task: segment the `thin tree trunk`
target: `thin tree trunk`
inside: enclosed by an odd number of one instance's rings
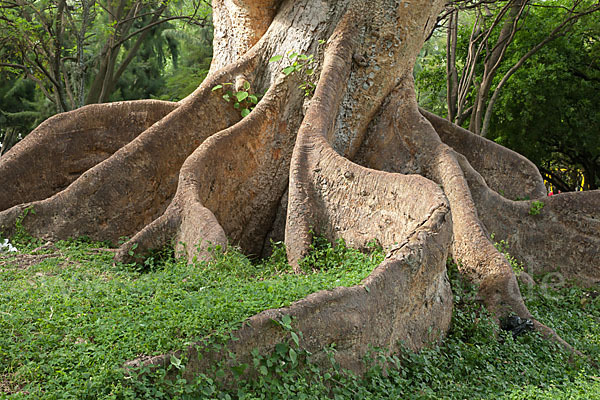
[[[447,67],[447,95],[448,117],[448,121],[454,121],[456,117],[457,113],[458,85],[458,74],[456,64],[456,50],[457,42],[458,20],[458,10],[453,10],[449,17],[448,23],[447,44],[447,59],[446,63]]]

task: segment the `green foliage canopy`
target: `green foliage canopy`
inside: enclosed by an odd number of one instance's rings
[[[513,74],[499,93],[498,99],[493,108],[488,137],[524,155],[535,163],[555,189],[566,190],[596,189],[600,186],[600,67],[600,24],[596,12],[579,19],[565,34],[545,44]],[[505,54],[493,83],[495,88],[507,71],[526,53],[545,38],[565,17],[564,9],[573,5],[569,0],[557,0],[549,2],[530,3],[515,35]],[[420,105],[442,116],[447,116],[446,31],[440,29],[433,34],[423,51],[415,69],[416,86]],[[473,11],[463,11],[459,20],[457,36],[457,67],[462,68],[467,61],[469,41],[475,20]],[[472,102],[476,95],[475,89],[484,67],[483,59],[475,64],[474,83],[468,99]],[[492,30],[490,43],[494,43],[500,33]],[[469,126],[469,118],[462,125]],[[494,18],[494,13],[487,18]]]

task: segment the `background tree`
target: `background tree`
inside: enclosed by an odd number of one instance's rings
[[[164,73],[164,85],[161,89],[158,99],[176,101],[183,99],[195,90],[207,75],[212,58],[213,29],[211,15],[206,15],[208,23],[203,26],[188,24],[179,24],[164,30],[163,35],[173,43],[177,43],[176,51],[177,57],[173,57],[172,63],[167,63]]]
[[[4,154],[16,143],[40,123],[55,113],[51,102],[44,98],[36,88],[35,82],[26,79],[12,76],[7,74],[0,76],[0,156]]]
[[[56,20],[53,16],[57,9],[57,2],[2,2],[0,39],[3,44],[0,48],[0,69],[2,73],[2,95],[0,99],[0,109],[3,113],[0,140],[4,153],[45,119],[66,107],[71,110],[85,104],[85,98],[93,84],[91,77],[99,77],[98,71],[102,62],[102,52],[107,43],[114,40],[115,30],[107,25],[111,17],[102,2],[83,0],[69,3],[63,14],[63,32],[56,38],[54,25],[48,23]],[[120,52],[113,67],[122,66],[120,72],[111,74],[113,87],[108,95],[111,101],[144,98],[162,98],[176,101],[188,95],[204,78],[208,70],[212,53],[212,27],[210,19],[211,9],[205,2],[171,2],[158,21],[152,26],[153,13],[142,13],[142,9],[138,10],[138,17],[130,20],[132,24],[129,28],[130,37],[119,45]],[[48,47],[55,39],[60,41],[60,64],[58,70],[52,70],[55,49]],[[152,3],[144,2],[144,9],[148,9]],[[36,22],[42,18],[49,26]],[[113,18],[112,27],[118,25]]]
[[[535,163],[555,189],[565,191],[598,189],[600,185],[600,102],[600,67],[598,53],[599,49],[600,25],[597,19],[587,19],[580,23],[568,34],[550,43],[533,58],[529,64],[517,71],[499,99],[491,121],[489,137],[523,154]],[[543,22],[544,15],[539,15],[533,22],[519,45],[528,46],[527,39],[535,40],[540,31],[532,28]]]
[[[571,25],[572,20],[553,36],[552,32],[564,23],[566,6],[546,3],[532,6],[521,18],[518,27],[495,69],[488,68],[496,77],[486,81],[495,87],[491,101],[485,104],[485,120],[475,125],[484,126],[487,136],[525,155],[535,162],[555,188],[564,191],[580,188],[583,175],[587,175],[583,189],[596,189],[598,143],[596,139],[598,103],[594,101],[596,90],[594,53],[597,34],[597,19],[585,14]],[[465,85],[464,75],[457,86],[452,80],[458,81],[455,66],[449,67],[448,61],[462,67],[462,71],[471,71],[474,80],[479,82],[485,79],[479,77],[486,69],[484,60],[474,61],[471,55],[475,53],[473,37],[480,19],[499,21],[490,11],[487,16],[479,10],[461,12],[464,18],[457,26],[457,20],[450,17],[451,28],[447,35],[441,30],[429,41],[436,44],[435,48],[430,45],[427,57],[422,59],[420,70],[416,71],[421,105],[448,117],[448,109],[456,122],[472,124],[474,111],[472,99],[478,98],[478,86]],[[592,78],[581,79],[576,71],[589,69]],[[459,43],[448,52],[441,41],[446,36],[448,44]],[[459,108],[469,111],[454,115]],[[495,38],[492,31],[488,30],[491,40]],[[461,91],[444,89],[461,87]],[[457,99],[462,99],[461,105],[457,105]],[[497,12],[505,11],[508,4]]]
[[[448,119],[461,125],[465,120],[469,120],[469,130],[485,137],[488,132],[493,108],[501,89],[515,72],[533,55],[550,42],[570,31],[577,21],[598,11],[600,6],[597,2],[588,2],[577,0],[567,3],[561,1],[553,3],[537,3],[526,0],[513,0],[505,2],[477,2],[472,5],[461,3],[448,11],[447,30],[447,50],[446,54]],[[549,7],[553,9],[553,13],[540,13],[551,18],[539,26],[540,18],[537,26],[545,28],[543,35],[538,35],[538,40],[530,45],[518,58],[508,65],[506,57],[521,28],[530,14],[534,14],[537,7],[545,9]],[[463,31],[461,40],[467,39],[466,50],[461,59],[461,66],[457,66],[457,51],[460,11],[466,7],[470,10],[470,18],[474,19],[472,24],[460,26],[471,30],[469,34]],[[498,71],[503,71],[497,80]]]
[[[151,44],[160,38],[160,25],[169,21],[184,20],[198,24],[205,24],[208,6],[201,2],[195,4],[193,8],[182,2],[131,0],[108,1],[96,0],[79,0],[72,2],[57,0],[45,2],[34,0],[5,1],[0,9],[1,44],[0,65],[5,71],[19,72],[36,83],[45,96],[55,104],[57,112],[71,110],[86,104],[108,101],[111,97],[123,74],[135,58],[141,48],[145,49],[146,63],[150,59],[148,51],[153,47],[162,47],[166,44]],[[165,46],[172,49],[174,44]]]

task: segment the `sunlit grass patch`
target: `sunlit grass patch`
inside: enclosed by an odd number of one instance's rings
[[[210,335],[231,331],[247,318],[266,309],[284,307],[318,290],[358,284],[383,258],[381,251],[369,255],[348,249],[341,242],[335,247],[322,243],[312,250],[322,264],[317,266],[306,263],[305,274],[295,275],[285,260],[285,250],[279,245],[271,258],[259,263],[253,263],[233,247],[224,252],[216,251],[214,261],[191,264],[167,255],[154,257],[141,266],[113,264],[111,249],[97,249],[104,245],[76,239],[40,249],[40,243],[21,246],[28,254],[0,258],[0,328],[5,334],[0,336],[0,374],[8,374],[22,384],[16,398],[29,394],[33,398],[109,398],[129,396],[123,386],[123,363],[143,355],[155,355],[183,347],[188,343]]]

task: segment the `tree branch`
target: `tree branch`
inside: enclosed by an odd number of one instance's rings
[[[174,20],[182,19],[186,19],[191,20],[191,17],[185,16],[174,16],[168,17],[154,22],[139,29],[131,33],[118,41],[113,47],[116,47],[121,45],[132,37],[144,32],[145,31],[163,23]]]
[[[575,190],[571,187],[558,176],[553,173],[549,170],[543,167],[538,167],[540,171],[543,175],[544,179],[552,184],[552,185],[557,187],[561,191],[566,192]]]
[[[0,67],[14,68],[23,70],[26,76],[37,84],[46,98],[54,103],[54,99],[44,86],[42,81],[34,75],[30,73],[29,69],[25,65],[10,63],[0,63]]]
[[[523,65],[523,63],[536,53],[544,46],[551,41],[567,33],[574,22],[580,18],[600,10],[600,4],[599,4],[583,12],[573,15],[565,20],[550,33],[545,39],[540,42],[518,60],[503,77],[496,88],[488,105],[486,111],[481,132],[482,136],[486,137],[488,132],[493,107],[498,97],[500,91],[513,74]]]

